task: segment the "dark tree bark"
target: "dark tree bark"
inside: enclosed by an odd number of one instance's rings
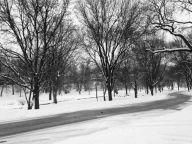
[[[27,96],[27,92],[26,88],[23,88],[24,93],[26,101],[27,101],[27,106],[28,110],[31,110],[33,106],[33,103],[31,101],[32,91],[29,92],[29,96]]]
[[[113,98],[112,97],[113,86],[111,85],[113,85],[111,77],[109,77],[106,83],[107,83],[106,86],[107,84],[108,96],[108,100],[111,101],[112,101]]]
[[[149,88],[150,87],[146,86],[146,90],[147,96],[149,93]]]
[[[104,84],[103,89],[103,96],[105,102],[106,100],[106,96],[105,98],[106,92],[106,88]]]
[[[98,95],[97,84],[95,86],[96,94],[96,98],[98,102]]]
[[[57,90],[58,92],[57,88],[53,88],[53,101],[56,105],[57,103]]]
[[[152,97],[154,94],[154,87],[152,86],[150,86],[150,90]]]
[[[172,81],[171,84],[171,90],[174,90],[174,81]]]
[[[22,91],[21,86],[19,91],[20,95],[21,98],[22,94],[21,96]]]
[[[126,96],[128,95],[128,84],[126,83],[123,85],[125,86]]]
[[[34,80],[34,88],[33,93],[34,107],[35,109],[39,109],[40,108],[39,101],[39,94],[40,90],[39,79],[36,77]]]
[[[1,98],[3,96],[4,86],[5,85],[2,85],[1,92]]]
[[[49,100],[52,100],[52,88],[53,90],[52,86],[51,81],[49,84]]]
[[[177,82],[178,92],[180,89],[180,82]]]
[[[138,96],[138,89],[137,82],[136,78],[134,82],[134,86],[135,98],[139,97]]]
[[[12,83],[12,94],[13,96],[15,92],[14,89],[14,85]]]

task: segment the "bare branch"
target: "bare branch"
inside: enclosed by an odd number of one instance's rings
[[[191,52],[192,50],[188,48],[173,48],[169,49],[163,48],[165,49],[156,50],[146,49],[146,50],[151,52],[155,54],[158,53],[171,52],[184,51],[186,51]]]

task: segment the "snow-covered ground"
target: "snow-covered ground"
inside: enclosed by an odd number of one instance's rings
[[[4,142],[7,144],[192,144],[192,104],[189,100],[187,107],[181,107],[180,109],[168,110],[155,110],[130,114],[117,115],[99,119],[62,126],[55,127],[17,135],[4,138],[1,139],[0,142]],[[192,93],[185,92],[185,94],[190,95]],[[122,103],[121,99],[116,103],[120,102]]]
[[[168,114],[156,117],[152,117],[155,111],[146,115],[144,113],[145,118],[141,118],[139,114],[130,123],[130,115],[124,115],[107,118],[103,120],[98,120],[96,125],[100,125],[98,124],[101,123],[101,125],[109,125],[102,130],[89,134],[70,138],[62,141],[56,142],[54,144],[92,144],[118,144],[116,143],[123,144],[192,144],[192,105],[188,107],[170,114]],[[137,120],[139,116],[140,120]]]
[[[147,115],[143,115],[145,118],[138,114],[138,115],[130,121],[130,115],[124,115],[116,116],[99,120],[92,124],[99,126],[101,130],[97,130],[95,125],[95,132],[90,133],[62,140],[54,143],[55,144],[112,144],[167,144],[192,144],[192,106],[187,107],[183,109],[183,110],[156,117],[152,117],[155,111],[154,111]],[[90,124],[88,127],[92,127]]]
[[[6,142],[8,144],[118,144],[183,144],[192,144],[192,104],[189,100],[188,106],[180,109],[160,110],[160,109],[150,111],[119,115],[93,120],[71,124],[50,128],[35,131],[16,135],[0,139],[0,143]],[[28,119],[33,119],[41,117],[47,117],[52,116],[55,114],[66,113],[83,110],[89,110],[118,107],[126,105],[136,105],[145,102],[149,102],[171,98],[167,95],[171,92],[167,90],[162,93],[157,93],[155,96],[147,95],[141,90],[135,100],[133,91],[129,92],[129,96],[125,96],[124,91],[119,91],[119,93],[112,102],[104,101],[102,97],[97,101],[95,97],[95,92],[93,91],[89,94],[88,92],[84,92],[80,95],[74,91],[68,94],[63,94],[58,97],[59,104],[54,104],[48,100],[48,94],[41,94],[40,99],[41,106],[39,110],[27,110],[26,105],[22,106],[20,101],[23,101],[24,97],[19,97],[19,94],[12,95],[9,91],[2,97],[0,97],[0,124],[9,122],[20,121]],[[98,95],[102,96],[102,91],[99,91]],[[189,91],[184,94],[190,95]]]
[[[53,104],[51,100],[50,102],[48,99],[48,94],[44,93],[40,95],[40,101],[41,105],[39,110],[27,110],[26,105],[26,103],[23,107],[20,103],[20,101],[24,101],[24,97],[20,97],[19,94],[11,95],[11,92],[5,93],[7,94],[2,97],[0,97],[0,124],[8,122],[25,120],[28,119],[47,116],[51,116],[55,114],[66,113],[83,110],[88,110],[99,109],[115,107],[122,105],[130,105],[138,103],[148,102],[153,101],[165,99],[171,97],[167,97],[167,94],[171,91],[166,91],[163,93],[158,93],[154,95],[156,96],[146,95],[144,91],[139,91],[137,100],[134,97],[134,92],[132,91],[129,92],[129,96],[125,96],[125,91],[119,91],[119,94],[113,99],[115,100],[111,102],[107,101],[103,102],[103,97],[100,97],[98,101],[96,100],[95,95],[95,91],[93,91],[89,94],[88,92],[84,92],[80,95],[75,91],[70,92],[72,93],[59,95],[58,98],[59,104]],[[98,91],[98,96],[102,96],[102,91]]]

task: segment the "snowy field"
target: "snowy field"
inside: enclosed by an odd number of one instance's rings
[[[149,94],[150,95],[146,95],[144,91],[139,91],[137,100],[134,97],[134,92],[132,91],[129,92],[129,96],[125,96],[125,91],[119,91],[119,94],[115,96],[113,102],[105,101],[104,102],[102,95],[102,91],[98,91],[98,96],[100,96],[98,102],[95,96],[95,91],[93,91],[89,94],[88,92],[84,92],[80,95],[75,91],[70,92],[72,93],[66,94],[62,94],[58,96],[58,99],[59,103],[57,104],[53,104],[51,100],[50,102],[48,99],[48,94],[42,93],[40,96],[40,101],[41,105],[39,110],[27,110],[27,108],[26,103],[23,107],[20,103],[20,101],[25,101],[23,96],[21,97],[20,98],[19,94],[12,95],[9,91],[2,97],[0,97],[0,124],[3,123],[14,121],[26,120],[28,119],[46,116],[50,116],[56,114],[73,112],[83,110],[88,110],[108,108],[116,107],[122,105],[130,105],[138,103],[154,101],[159,100],[166,99],[169,92],[170,91],[166,91],[163,93],[158,93],[154,96],[153,97]]]
[[[107,118],[100,120],[95,121],[91,124],[84,124],[87,129],[95,129],[95,131],[82,135],[74,137],[69,138],[65,140],[56,142],[53,144],[118,144],[175,144],[192,144],[192,105],[181,110],[159,116],[157,116],[158,112],[154,111],[144,114],[137,114],[136,116],[126,115],[112,116],[114,117]]]
[[[99,119],[82,122],[35,131],[3,138],[0,141],[0,143],[13,144],[192,144],[192,104],[190,99],[187,106],[176,109],[164,110],[154,110],[129,114],[117,115]],[[57,105],[53,104],[48,104],[45,94],[41,95],[41,102],[47,105],[41,105],[41,110],[32,110],[28,111],[25,107],[21,108],[15,103],[12,105],[6,105],[13,99],[1,98],[1,103],[5,105],[0,108],[0,120],[2,124],[8,121],[18,121],[26,119],[33,119],[37,117],[54,115],[58,113],[71,112],[79,110],[110,108],[126,104],[134,105],[145,102],[153,101],[170,98],[171,97],[167,96],[170,91],[166,91],[163,93],[158,93],[154,96],[148,96],[141,92],[139,94],[139,98],[135,99],[133,96],[133,92],[130,93],[130,96],[124,97],[124,90],[114,100],[113,102],[103,102],[102,98],[99,99],[99,103],[94,97],[93,99],[95,93],[78,95],[74,92],[64,96],[59,97],[60,102]],[[192,95],[188,92],[182,92],[187,95]]]

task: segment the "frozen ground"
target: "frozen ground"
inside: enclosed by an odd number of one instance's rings
[[[169,92],[170,91],[166,91],[163,93],[158,93],[154,96],[148,95],[145,94],[143,90],[138,93],[138,98],[136,99],[134,98],[134,94],[132,90],[129,94],[130,95],[125,97],[125,91],[119,91],[119,93],[114,99],[114,101],[110,102],[106,101],[104,102],[102,97],[99,98],[98,102],[95,97],[95,93],[93,90],[90,94],[87,92],[83,92],[80,96],[77,92],[73,91],[71,93],[58,96],[58,99],[59,103],[57,104],[53,104],[51,100],[50,102],[48,99],[48,95],[43,93],[40,97],[40,101],[41,105],[39,110],[27,110],[26,105],[22,106],[19,101],[24,101],[24,97],[19,97],[19,94],[12,95],[10,94],[12,93],[8,92],[2,97],[0,97],[0,124],[13,121],[17,121],[29,119],[38,117],[49,116],[56,114],[65,113],[83,110],[98,109],[116,107],[120,105],[130,105],[138,103],[153,101],[164,99],[166,99]],[[99,91],[97,95],[102,96],[102,91]]]
[[[12,144],[192,144],[192,105],[190,100],[187,107],[181,107],[177,109],[169,110],[156,110],[138,113],[113,116],[105,118],[94,120],[78,123],[62,126],[46,129],[8,137],[4,138],[0,140],[1,143]],[[185,94],[191,95],[186,92]]]

